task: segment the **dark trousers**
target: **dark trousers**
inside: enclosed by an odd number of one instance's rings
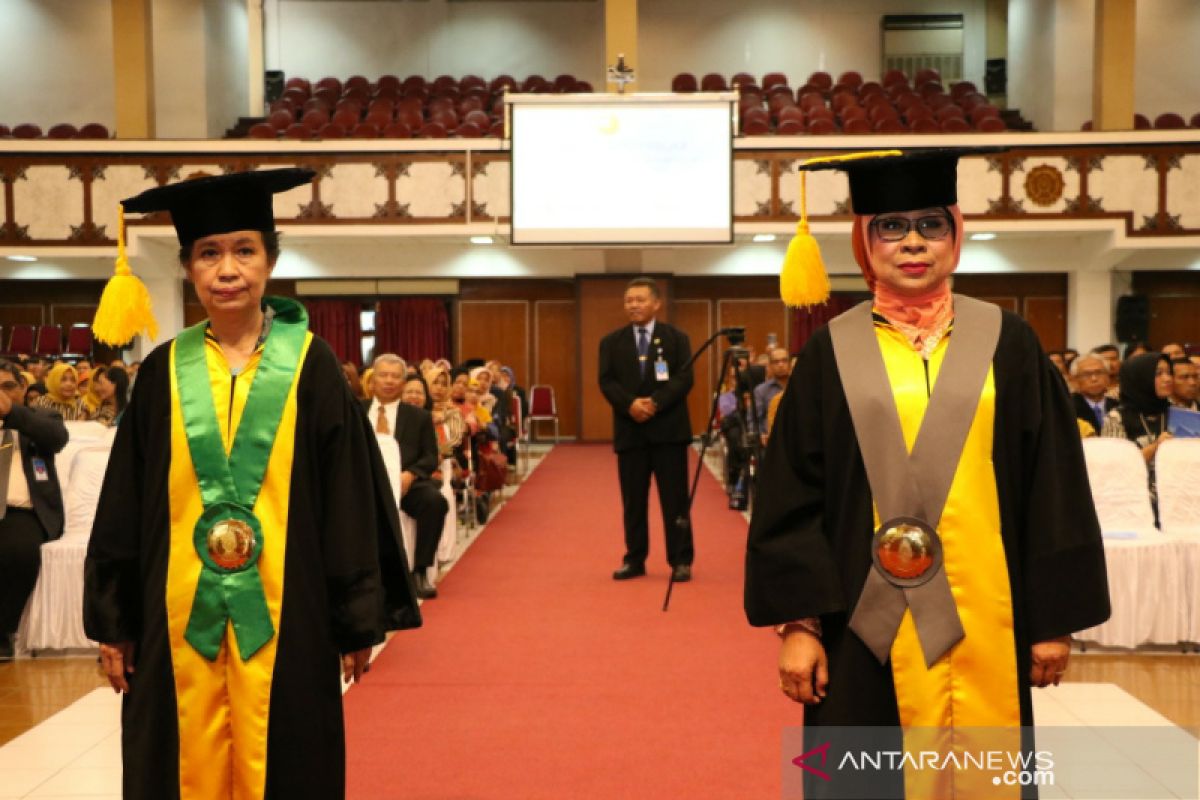
[[[651,475],[656,481],[666,537],[667,560],[670,565],[691,565],[694,553],[690,519],[686,514],[688,496],[687,445],[680,443],[650,445],[616,453],[622,497],[626,553],[623,562],[643,566],[649,552],[648,529],[648,505]],[[683,525],[676,524],[682,515]]]
[[[448,510],[448,503],[440,491],[441,485],[436,481],[429,479],[416,479],[400,502],[401,510],[413,518],[416,524],[416,534],[412,569],[415,571],[433,566],[434,560]]]
[[[25,606],[37,580],[41,564],[40,547],[45,540],[44,530],[37,516],[32,510],[9,508],[5,517],[0,520],[0,637],[15,633]]]

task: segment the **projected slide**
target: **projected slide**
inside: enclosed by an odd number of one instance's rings
[[[512,244],[607,244],[718,243],[732,241],[731,152],[731,103],[723,101],[690,102],[607,102],[550,104],[513,102],[512,114]]]

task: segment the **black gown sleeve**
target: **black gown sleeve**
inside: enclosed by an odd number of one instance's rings
[[[1089,628],[1105,621],[1111,615],[1103,543],[1091,493],[1074,408],[1058,371],[1044,353],[1033,331],[1023,322],[1019,324],[1022,340],[1026,407],[1022,432],[1022,459],[1026,501],[1022,510],[1024,593],[1031,642],[1035,643]]]
[[[324,341],[314,337],[307,357],[305,381],[309,387],[305,394],[316,398],[320,410],[314,416],[318,439],[320,511],[319,530],[334,642],[344,654],[382,642],[385,630],[420,626],[420,616],[400,541],[398,516],[387,482],[386,471],[369,422],[341,374],[337,359]]]
[[[163,345],[144,361],[134,384],[132,396],[117,430],[107,465],[90,536],[84,571],[84,628],[89,638],[102,643],[137,641],[140,637],[143,615],[142,603],[143,591],[140,569],[141,536],[147,511],[145,455],[150,445],[149,430],[154,411],[171,402],[166,377],[168,348]]]
[[[826,328],[814,335],[799,356],[779,408],[758,479],[746,557],[744,607],[751,625],[772,625],[845,610],[844,593],[825,530],[826,456],[824,452],[821,387],[830,381],[840,381],[832,360],[832,349]]]

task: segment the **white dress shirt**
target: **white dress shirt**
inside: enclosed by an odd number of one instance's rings
[[[19,433],[12,429],[11,434],[12,457],[7,494],[7,507],[33,509],[32,501],[24,470],[23,460],[20,448]],[[4,430],[3,420],[0,420],[0,430]]]
[[[378,428],[379,409],[381,405],[384,409],[388,424],[388,433],[394,436],[396,433],[397,407],[401,401],[399,399],[383,404],[375,397],[367,414],[373,430]]]

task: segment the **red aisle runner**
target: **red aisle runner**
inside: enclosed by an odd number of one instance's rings
[[[555,448],[441,585],[441,597],[424,605],[425,628],[396,635],[365,680],[346,695],[348,796],[360,800],[680,799],[767,800],[780,797],[780,743],[783,726],[800,724],[802,710],[779,694],[776,668],[777,640],[770,631],[749,628],[741,609],[745,524],[740,514],[726,509],[725,494],[707,472],[702,477],[693,516],[696,539],[695,579],[676,587],[669,612],[660,611],[668,574],[656,503],[651,509],[651,553],[648,577],[619,583],[609,577],[624,553],[615,457],[607,446],[570,445]]]

